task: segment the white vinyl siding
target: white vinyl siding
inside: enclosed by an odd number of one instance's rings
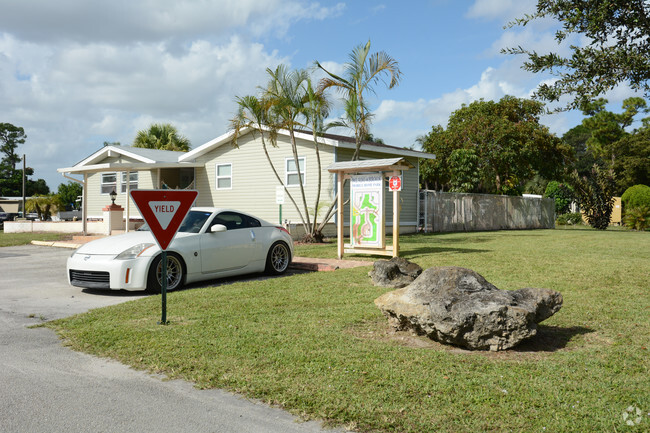
[[[127,200],[126,193],[122,193],[117,184],[118,176],[118,172],[109,172],[105,173],[92,173],[88,175],[88,195],[87,199],[88,213],[89,218],[102,218],[103,214],[103,208],[112,203],[108,195],[114,188],[118,194],[115,203],[125,208],[128,202],[131,218],[136,218],[140,215],[135,205],[131,200]],[[157,181],[156,170],[152,171],[146,171],[132,172],[131,175],[138,173],[138,189],[152,189],[157,188]],[[110,190],[104,193],[102,187],[109,185],[102,182],[105,175],[111,175],[115,176],[115,184],[111,184]],[[117,158],[109,157],[100,162],[133,162],[127,158]],[[97,195],[96,191],[103,191]],[[121,173],[118,179],[122,179]],[[131,189],[134,188],[132,183]],[[126,217],[126,210],[124,215]]]
[[[196,189],[200,191],[196,206],[211,206],[227,208],[243,211],[270,222],[277,223],[279,216],[276,200],[276,187],[281,184],[269,163],[263,150],[259,134],[246,134],[239,139],[237,149],[226,143],[197,158],[196,160],[204,165],[195,169]],[[304,172],[309,177],[305,191],[307,206],[314,207],[316,196],[318,166],[313,145],[310,141],[298,139],[298,153],[304,160]],[[319,202],[328,206],[319,206],[321,213],[319,221],[333,200],[334,176],[325,169],[334,161],[334,148],[329,146],[320,146],[320,152],[322,171],[322,191]],[[269,156],[282,182],[285,181],[286,160],[293,158],[289,138],[279,135],[277,147],[267,145]],[[217,178],[216,171],[217,165],[232,163],[232,188],[228,190],[217,189],[216,182]],[[282,209],[282,218],[300,224],[300,218],[293,204],[285,192],[285,204]],[[298,187],[292,187],[288,190],[304,214],[301,195]]]
[[[306,185],[305,166],[305,157],[298,157],[299,173],[295,163],[294,157],[285,159],[285,184],[288,186],[298,186],[301,179],[303,185]]]
[[[117,174],[118,173],[114,172],[109,173],[101,173],[101,181],[100,190],[101,194],[110,194],[114,190],[116,190],[117,182]]]
[[[215,169],[216,177],[216,189],[219,190],[228,189],[232,189],[232,163],[224,163],[220,164],[216,164],[216,171]]]

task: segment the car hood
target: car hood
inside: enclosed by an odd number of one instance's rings
[[[85,244],[76,250],[76,253],[83,254],[112,255],[116,255],[135,245],[143,243],[152,243],[157,244],[151,231],[135,231],[119,235],[110,236],[92,241]],[[175,240],[192,234],[188,233],[177,233]],[[160,250],[156,244],[151,250],[151,254]],[[173,248],[174,241],[171,242],[169,248]]]

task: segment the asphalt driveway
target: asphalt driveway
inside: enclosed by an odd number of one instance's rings
[[[5,432],[187,432],[332,432],[314,422],[302,423],[286,412],[218,390],[197,390],[184,381],[165,381],[161,378],[133,370],[119,363],[72,351],[64,347],[53,332],[48,329],[27,327],[35,324],[142,297],[143,293],[85,291],[68,286],[65,274],[65,262],[71,250],[30,245],[0,248],[0,431]]]

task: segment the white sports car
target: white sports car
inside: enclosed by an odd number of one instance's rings
[[[293,255],[293,243],[289,232],[282,227],[234,210],[211,208],[192,208],[183,221],[174,239],[167,249],[167,274],[168,290],[180,288],[186,283],[264,271],[271,274],[282,274],[287,270]],[[78,248],[67,261],[67,272],[70,285],[79,287],[101,289],[146,290],[153,293],[159,293],[161,289],[161,251],[147,225],[136,231],[92,241]]]

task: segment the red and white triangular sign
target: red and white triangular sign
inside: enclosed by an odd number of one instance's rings
[[[132,190],[130,194],[140,213],[151,230],[158,244],[163,251],[166,250],[176,234],[182,222],[198,195],[198,191],[194,190]]]

